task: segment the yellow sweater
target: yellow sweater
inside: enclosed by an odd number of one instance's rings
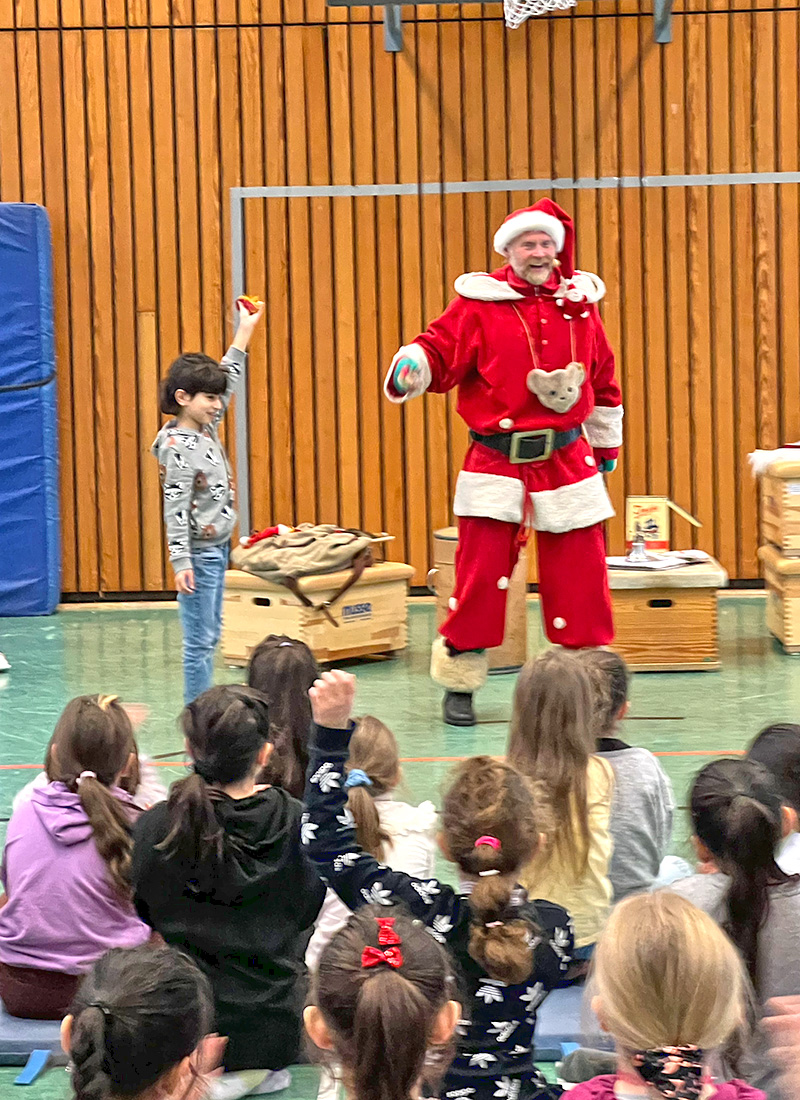
[[[546,850],[523,869],[519,879],[532,899],[545,899],[564,907],[573,919],[576,947],[584,947],[596,942],[604,925],[611,905],[612,889],[608,874],[613,845],[609,825],[615,773],[609,763],[595,755],[591,755],[587,771],[587,789],[589,836],[588,864],[584,872],[579,878],[556,850]]]

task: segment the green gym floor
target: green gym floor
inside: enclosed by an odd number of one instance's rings
[[[109,692],[151,708],[138,734],[141,751],[156,756],[175,754],[158,762],[168,783],[182,774],[182,738],[175,723],[181,707],[180,629],[174,604],[139,607],[128,604],[65,610],[50,618],[0,619],[0,649],[13,665],[9,673],[0,675],[0,818],[7,821],[14,793],[34,776],[56,719],[67,700],[80,693]],[[784,655],[764,627],[764,596],[760,594],[723,596],[720,601],[721,673],[642,673],[633,678],[631,715],[621,736],[658,754],[674,785],[679,806],[672,851],[687,856],[686,794],[691,776],[709,757],[742,750],[763,725],[780,720],[796,721],[800,715],[800,660]],[[396,732],[404,762],[404,784],[399,796],[415,803],[429,797],[436,802],[449,766],[463,755],[504,752],[515,677],[493,676],[476,701],[481,725],[466,731],[443,726],[440,716],[440,690],[427,678],[429,647],[435,628],[432,603],[411,600],[408,649],[394,659],[347,663],[358,678],[357,712],[376,714]],[[25,1091],[30,1100],[62,1100],[70,1095],[64,1069],[53,1068]],[[312,1100],[316,1095],[316,1069],[299,1067],[285,1100]],[[529,606],[531,653],[545,647],[535,600]],[[0,1098],[11,1097],[16,1070],[0,1068]],[[217,679],[232,682],[242,679],[241,670],[224,668],[220,661]]]

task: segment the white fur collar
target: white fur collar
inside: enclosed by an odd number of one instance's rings
[[[472,300],[485,301],[502,301],[521,300],[524,296],[512,288],[506,281],[496,279],[485,272],[471,272],[460,275],[455,281],[454,288],[459,295]]]

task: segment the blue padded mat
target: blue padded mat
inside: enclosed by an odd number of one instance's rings
[[[22,1066],[26,1064],[29,1056],[33,1050],[48,1050],[59,1062],[66,1062],[66,1058],[61,1050],[60,1039],[60,1021],[43,1021],[18,1019],[8,1015],[0,1003],[0,1065],[11,1066]]]
[[[0,203],[0,616],[48,614],[54,610],[60,595],[60,532],[58,484],[58,456],[50,228],[46,210],[33,204]]]
[[[534,1039],[535,1059],[542,1062],[560,1061],[563,1055],[562,1044],[573,1043],[598,1049],[611,1049],[613,1044],[608,1035],[601,1032],[599,1025],[589,1006],[582,1008],[586,986],[580,984],[554,990],[537,1010],[537,1020]]]

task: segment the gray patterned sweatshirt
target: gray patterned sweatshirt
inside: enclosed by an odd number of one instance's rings
[[[166,423],[159,432],[151,448],[151,453],[157,457],[164,496],[164,514],[170,562],[176,574],[192,567],[191,553],[205,545],[222,545],[230,539],[237,517],[235,506],[235,488],[228,458],[219,438],[218,429],[246,363],[246,353],[231,346],[221,361],[221,366],[227,370],[228,382],[222,398],[222,407],[212,423],[201,431],[178,427],[174,419]]]

